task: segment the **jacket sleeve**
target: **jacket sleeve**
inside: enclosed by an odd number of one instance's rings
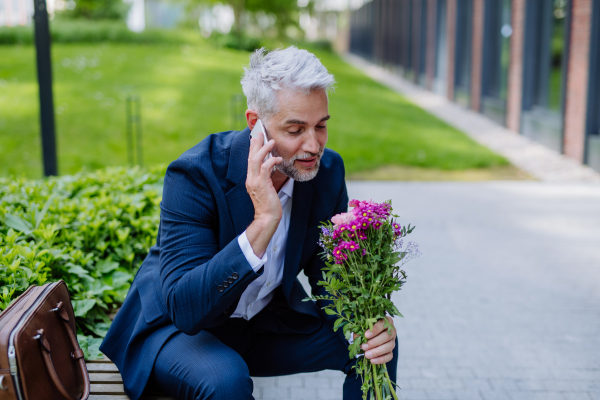
[[[207,180],[213,178],[199,171],[188,159],[178,159],[169,165],[165,176],[163,198],[161,203],[160,248],[159,260],[162,295],[165,300],[170,317],[176,328],[187,334],[194,335],[206,327],[240,297],[249,284],[263,273],[263,268],[258,273],[253,270],[246,259],[239,245],[237,237],[219,251],[217,239],[219,222],[217,204]]]
[[[323,279],[321,270],[325,265],[320,253],[323,250],[319,247],[312,256],[305,268],[305,274],[308,278],[312,295],[317,296],[326,295],[328,294],[323,286],[318,286],[317,282]],[[343,184],[337,200],[335,209],[330,218],[339,213],[347,212],[349,199],[348,196],[345,182],[343,179]],[[327,305],[333,302],[330,300],[317,300],[316,305],[319,310],[321,317],[325,324],[333,328],[334,323],[337,318],[335,315],[327,315],[322,308]],[[342,329],[338,329],[337,334],[345,343],[348,343],[344,336]]]

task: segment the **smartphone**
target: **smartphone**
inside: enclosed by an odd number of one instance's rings
[[[264,140],[263,145],[266,145],[268,142],[266,131],[262,122],[259,118],[251,132],[251,137],[254,138],[254,137],[262,135],[262,136]],[[272,156],[270,151],[265,157],[262,162],[266,162]]]

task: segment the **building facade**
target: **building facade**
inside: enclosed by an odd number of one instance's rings
[[[351,12],[349,52],[396,71],[408,79],[457,103],[483,114],[514,131],[600,171],[600,0],[371,0]]]

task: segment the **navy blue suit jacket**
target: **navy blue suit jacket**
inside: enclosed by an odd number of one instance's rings
[[[242,294],[249,284],[264,272],[254,272],[241,251],[237,238],[253,220],[254,208],[245,186],[250,141],[248,128],[242,131],[229,131],[210,135],[169,165],[165,176],[158,237],[135,277],[125,301],[114,320],[100,348],[117,366],[122,375],[126,393],[134,400],[139,398],[146,385],[158,353],[165,342],[178,331],[192,336],[204,329],[220,325],[228,319],[235,310]],[[313,294],[325,294],[324,289],[315,283],[322,278],[322,262],[318,245],[319,223],[347,210],[348,199],[344,177],[343,161],[336,152],[326,149],[322,157],[320,169],[316,177],[310,181],[294,183],[291,215],[282,282],[270,304],[256,316],[256,326],[270,332],[292,332],[311,333],[320,328],[324,320],[336,319],[320,310],[325,303],[301,302],[307,295],[296,276],[303,268],[309,279]],[[233,276],[238,276],[222,293],[217,288]],[[345,340],[340,329],[337,333]]]

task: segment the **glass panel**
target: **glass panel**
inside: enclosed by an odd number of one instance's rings
[[[472,10],[473,4],[472,0],[457,0],[456,31],[456,51],[455,55],[456,59],[455,76],[455,100],[459,103],[468,106],[470,96],[471,60],[472,36]]]
[[[420,35],[419,68],[419,74],[420,78],[419,82],[422,86],[426,84],[427,41],[427,10],[428,1],[422,1],[421,4],[420,27]]]
[[[512,34],[511,17],[511,0],[486,0],[484,4],[484,36],[482,82],[482,112],[491,118],[503,124],[505,123],[506,98],[507,89],[508,71],[510,57],[510,38]]]
[[[587,124],[586,155],[585,160],[588,165],[600,172],[600,1],[594,1],[593,7],[592,30],[590,48],[590,59],[589,88],[588,92],[589,100],[587,112]]]
[[[526,4],[523,92],[521,133],[526,136],[558,152],[562,152],[563,141],[562,106],[563,90],[566,61],[566,43],[568,4],[568,0],[550,0],[546,1],[528,0]]]
[[[551,41],[550,48],[551,60],[550,73],[548,85],[549,86],[548,109],[559,112],[561,107],[562,79],[563,73],[565,41],[565,28],[567,9],[567,0],[554,0],[551,21],[552,25],[551,32]]]
[[[435,91],[442,95],[446,94],[447,59],[447,4],[446,0],[437,0],[436,19],[437,24],[436,31],[436,57],[435,80]]]

